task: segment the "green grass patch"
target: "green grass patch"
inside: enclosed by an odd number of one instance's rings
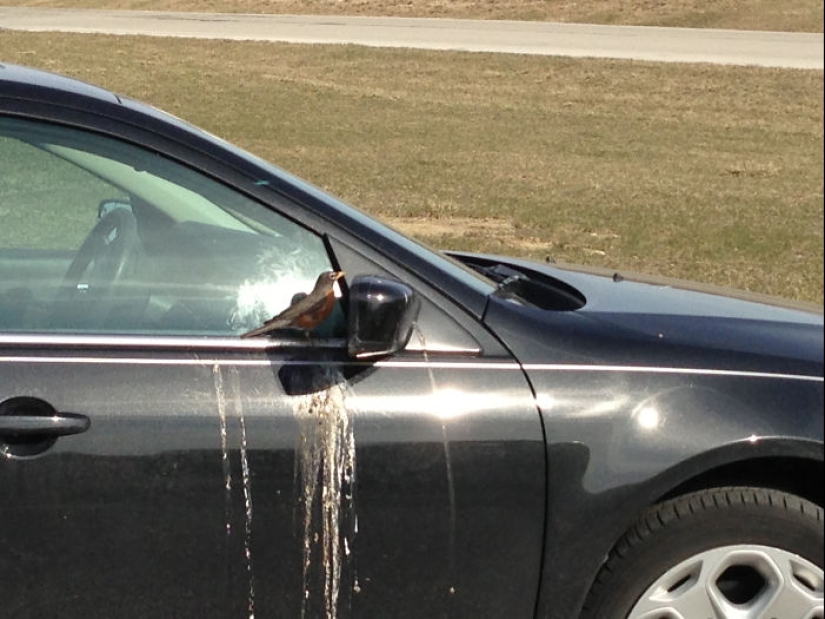
[[[501,252],[695,279],[778,295],[823,302],[823,73],[807,71],[374,49],[351,46],[320,46],[73,35],[5,33],[0,38],[0,58],[73,75],[159,106],[295,172],[377,216],[438,247]]]

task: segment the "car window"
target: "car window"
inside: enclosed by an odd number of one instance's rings
[[[7,332],[160,335],[235,335],[248,331],[289,306],[299,293],[309,293],[320,273],[333,269],[322,238],[282,215],[202,173],[150,151],[111,138],[56,125],[0,117],[0,330]],[[341,334],[342,315],[339,307],[319,330],[317,335],[334,336]]]

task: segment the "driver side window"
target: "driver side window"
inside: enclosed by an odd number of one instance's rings
[[[256,327],[291,304],[297,293],[309,293],[319,274],[332,269],[323,240],[287,218],[200,173],[155,154],[106,137],[52,125],[0,117],[0,332],[142,335],[238,335]],[[340,336],[343,317],[339,306],[317,335]]]
[[[126,197],[116,187],[61,159],[11,137],[0,136],[0,245],[3,249],[31,249],[61,251],[76,251],[95,222],[96,212],[88,207],[105,199]]]

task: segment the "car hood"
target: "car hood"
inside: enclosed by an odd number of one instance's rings
[[[520,259],[464,253],[452,253],[454,258],[471,265],[503,264],[526,275],[541,278],[551,286],[557,281],[562,288],[569,287],[580,295],[581,304],[573,310],[560,312],[538,308],[517,310],[523,322],[529,316],[536,345],[519,346],[528,357],[533,357],[542,340],[552,339],[552,325],[569,333],[601,333],[599,341],[611,341],[616,349],[636,350],[641,345],[651,352],[649,344],[654,343],[664,357],[702,353],[703,357],[715,351],[730,355],[790,362],[814,363],[813,369],[820,375],[823,361],[823,306],[678,280],[644,276],[571,265],[540,263]],[[507,331],[504,305],[492,300],[488,319],[490,323],[498,321],[503,331]],[[577,350],[584,352],[592,349],[585,342],[577,342]],[[599,356],[610,355],[606,349]]]
[[[790,300],[746,291],[677,279],[628,273],[575,265],[559,265],[551,268],[540,269],[547,274],[555,277],[580,290],[587,300],[585,307],[591,311],[604,310],[627,313],[660,313],[673,315],[726,317],[743,319],[772,320],[823,324],[823,306],[807,302]]]

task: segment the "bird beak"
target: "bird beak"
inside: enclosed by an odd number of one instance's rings
[[[345,272],[343,271],[339,271],[334,274],[334,280],[336,281],[343,278],[345,276]]]

